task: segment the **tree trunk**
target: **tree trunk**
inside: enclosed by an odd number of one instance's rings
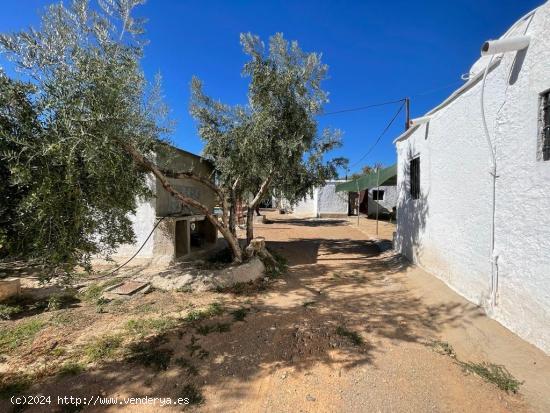
[[[247,208],[246,229],[246,245],[249,245],[251,240],[254,238],[254,232],[253,228],[254,218],[254,207],[249,207]]]
[[[236,203],[237,201],[235,191],[231,190],[230,200],[229,221],[229,228],[231,232],[235,237],[236,235]]]
[[[246,229],[247,235],[246,246],[248,246],[250,242],[254,237],[253,224],[253,220],[254,212],[256,207],[260,202],[263,197],[266,193],[268,189],[272,179],[272,170],[270,170],[267,178],[263,182],[260,187],[258,192],[252,201],[248,204],[247,209],[247,218]]]
[[[242,250],[239,243],[238,238],[232,233],[230,229],[226,228],[222,228],[224,229],[219,229],[227,243],[232,252],[234,258],[234,262],[241,263],[243,259],[242,254]]]

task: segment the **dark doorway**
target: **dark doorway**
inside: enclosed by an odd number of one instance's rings
[[[189,224],[187,220],[179,220],[175,222],[175,256],[180,257],[184,256],[190,253],[190,243]]]
[[[360,192],[360,202],[359,209],[360,213],[368,215],[368,190],[365,190]]]

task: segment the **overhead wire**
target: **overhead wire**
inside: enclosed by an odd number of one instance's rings
[[[399,107],[397,111],[385,127],[381,133],[376,140],[362,157],[356,162],[350,166],[350,170],[352,168],[361,162],[369,155],[389,129],[398,116],[402,110],[405,104],[404,101]]]
[[[401,98],[401,99],[383,102],[368,105],[357,107],[340,110],[318,114],[318,116],[324,116],[337,114],[350,112],[359,111],[375,107],[383,106],[406,101],[405,100],[405,98]]]

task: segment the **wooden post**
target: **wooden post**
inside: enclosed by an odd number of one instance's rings
[[[379,200],[380,195],[379,184],[379,177],[380,167],[378,167],[377,170],[377,190],[378,198],[376,204],[376,233],[378,237],[379,231]]]
[[[360,206],[360,193],[359,189],[358,180],[356,180],[357,192],[357,226],[359,226],[359,222]]]
[[[407,96],[407,98],[405,98],[405,131],[409,129],[410,119],[410,100]]]

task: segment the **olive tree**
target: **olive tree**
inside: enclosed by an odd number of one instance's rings
[[[243,74],[249,78],[247,105],[231,107],[205,95],[201,81],[195,78],[192,83],[191,113],[197,119],[199,134],[205,142],[204,154],[212,158],[218,170],[221,184],[235,200],[235,191],[245,200],[247,211],[247,241],[253,238],[253,211],[268,193],[275,192],[293,203],[310,193],[313,187],[335,176],[337,167],[345,164],[345,160],[340,158],[327,161],[324,159],[327,152],[340,145],[340,134],[327,129],[319,133],[315,116],[322,112],[323,105],[328,101],[327,94],[320,85],[326,77],[328,68],[321,61],[320,54],[303,52],[296,41],[289,43],[280,33],[270,37],[267,49],[258,36],[241,33],[241,44],[249,59],[243,69]]]
[[[208,179],[195,175],[193,171],[173,171],[156,164],[155,152],[165,143],[169,125],[166,121],[166,109],[161,100],[159,82],[149,84],[139,64],[143,51],[143,21],[133,17],[133,8],[143,2],[138,0],[101,0],[92,8],[87,0],[75,0],[69,8],[61,3],[49,6],[43,15],[40,28],[0,36],[0,52],[13,61],[21,76],[20,82],[0,76],[0,148],[2,183],[0,191],[11,196],[0,200],[0,237],[2,253],[39,260],[50,268],[71,271],[77,264],[89,268],[91,256],[98,254],[109,255],[117,246],[135,240],[129,214],[135,213],[138,199],[152,196],[147,177],[153,175],[167,191],[184,205],[200,210],[220,231],[227,240],[237,261],[242,260],[242,253],[229,227],[227,213],[219,220],[208,207],[179,192],[169,184],[168,177],[178,177],[197,181],[214,191],[222,204],[226,203],[225,195]]]

